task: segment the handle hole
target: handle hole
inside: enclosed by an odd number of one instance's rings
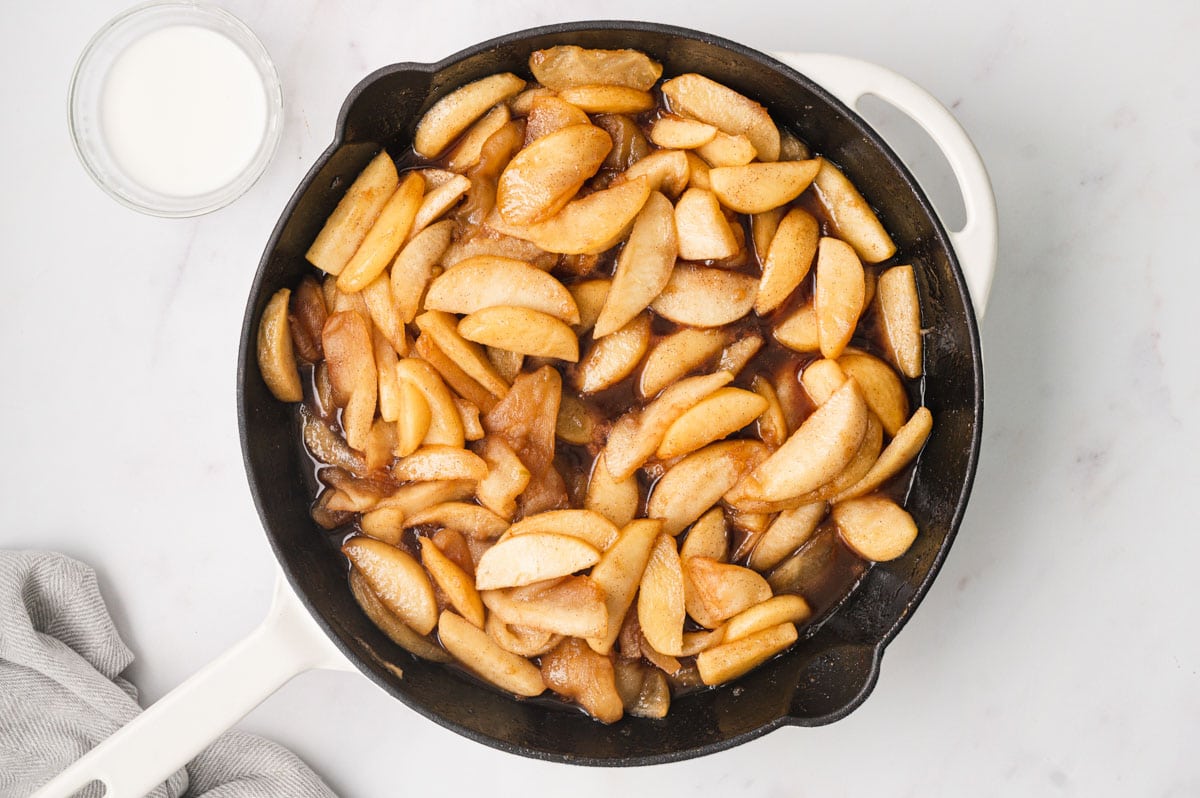
[[[947,229],[953,232],[960,232],[966,224],[965,204],[956,178],[948,160],[933,139],[913,118],[878,95],[867,93],[856,102],[856,109],[862,117],[876,129],[905,163],[929,198]]]

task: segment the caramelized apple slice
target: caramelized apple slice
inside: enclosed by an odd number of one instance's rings
[[[722,269],[680,264],[676,266],[667,285],[651,306],[657,313],[676,323],[699,327],[718,327],[742,318],[751,310],[757,294],[758,281],[751,276]]]
[[[730,135],[745,134],[754,145],[760,159],[764,161],[775,161],[779,158],[780,138],[778,129],[764,106],[725,86],[697,73],[688,73],[663,83],[662,90],[673,111],[712,124]]]
[[[291,290],[283,287],[269,300],[260,319],[257,340],[257,356],[262,376],[272,394],[279,400],[285,402],[299,402],[303,400],[303,392],[293,351],[292,338],[289,328],[288,311]]]
[[[640,51],[629,49],[613,50],[587,49],[572,45],[561,45],[533,52],[529,59],[529,67],[537,81],[544,86],[557,91],[579,85],[598,84],[612,84],[647,91],[653,87],[662,73],[662,66]]]
[[[906,552],[918,534],[917,528],[910,514],[890,499],[874,496],[844,501],[834,506],[832,516],[844,541],[857,553],[866,559],[877,562],[884,562],[898,558]]]
[[[621,530],[617,539],[603,555],[590,574],[591,578],[604,592],[609,618],[624,618],[632,604],[647,565],[653,547],[661,529],[661,522],[648,519],[640,519],[631,522]],[[587,641],[592,649],[601,654],[609,654],[620,630],[619,625],[613,622],[603,637],[591,638]]]
[[[447,650],[467,668],[485,680],[509,692],[523,696],[535,696],[544,692],[545,686],[538,668],[525,659],[501,648],[484,631],[447,609],[438,620],[439,638]]]
[[[604,130],[589,123],[567,127],[543,136],[522,149],[506,166],[497,183],[496,205],[505,222],[516,225],[529,225],[552,217],[570,201],[588,179],[597,171],[612,147],[612,140]]]
[[[641,579],[637,607],[637,617],[642,633],[653,648],[657,651],[670,656],[676,656],[681,652],[683,629],[686,611],[684,601],[683,574],[678,553],[673,538],[666,534],[660,534],[653,545],[649,559]]]
[[[792,293],[807,275],[816,254],[820,232],[819,225],[814,217],[801,209],[795,208],[788,211],[779,224],[764,258],[762,274],[754,309],[760,317],[780,306]],[[756,249],[758,227],[756,225]]]
[[[394,194],[399,182],[398,174],[394,163],[387,151],[381,151],[361,172],[343,196],[306,253],[305,259],[328,274],[339,275],[359,247],[390,197]]]
[[[766,447],[760,442],[752,440],[735,440],[714,443],[687,456],[675,464],[656,482],[647,504],[646,512],[649,517],[664,519],[663,533],[675,536],[711,507],[745,475],[767,457]]]
[[[367,537],[357,536],[344,543],[341,549],[362,575],[372,590],[389,610],[420,635],[428,634],[437,623],[437,606],[433,590],[425,571],[417,561],[400,549]]]
[[[574,377],[574,382],[582,394],[590,394],[607,389],[632,374],[642,359],[648,347],[651,335],[651,322],[649,314],[643,313],[612,334],[594,341],[580,362]]]
[[[832,220],[836,235],[851,245],[862,260],[867,263],[878,263],[891,257],[896,251],[895,245],[872,209],[848,178],[829,161],[820,158],[821,166],[813,182],[816,194]]]
[[[782,446],[737,485],[726,497],[736,507],[739,497],[769,501],[787,500],[807,493],[820,487],[838,475],[851,461],[858,451],[867,430],[869,411],[854,380],[848,379],[829,400],[815,411]]]
[[[477,343],[534,356],[553,358],[574,362],[579,359],[578,341],[572,329],[558,319],[542,312],[521,307],[507,306],[497,306],[482,309],[469,314],[459,322],[458,331],[462,337]]]
[[[667,284],[679,250],[676,232],[675,214],[670,202],[662,193],[656,191],[651,193],[636,219],[629,238],[618,259],[612,282],[602,309],[595,325],[594,337],[602,338],[622,328],[635,318],[655,299]]]
[[[819,160],[787,161],[767,163],[749,163],[745,165],[714,168],[710,171],[709,178],[713,192],[724,206],[738,212],[750,214],[761,213],[786,204],[797,197],[811,184],[822,164]]]
[[[614,669],[611,659],[588,648],[583,641],[577,638],[568,638],[541,658],[541,675],[546,685],[557,693],[578,703],[593,717],[604,723],[614,723],[622,717],[624,711],[621,698],[616,689]]]
[[[667,459],[690,453],[714,441],[724,438],[751,423],[767,409],[767,401],[756,393],[737,388],[728,387],[717,390],[680,416],[669,428],[657,451],[659,459]]]
[[[885,345],[898,369],[907,377],[915,379],[923,373],[922,336],[920,322],[920,310],[913,268],[907,265],[890,268],[881,274],[878,280],[876,299]]]
[[[701,653],[697,658],[697,666],[702,682],[707,685],[716,685],[732,680],[748,672],[790,646],[799,638],[795,625],[791,623],[784,623],[748,635],[732,642],[724,643]]]
[[[439,100],[425,114],[417,125],[413,146],[417,153],[427,158],[435,158],[480,117],[495,105],[515,95],[525,87],[525,81],[510,73],[497,73],[465,85]]]
[[[821,353],[827,358],[836,358],[841,355],[853,334],[863,307],[865,288],[862,264],[851,247],[838,239],[826,237],[820,240],[818,247],[814,299]]]

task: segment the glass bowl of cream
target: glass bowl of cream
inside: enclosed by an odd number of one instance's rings
[[[96,183],[119,202],[140,212],[163,217],[191,217],[217,210],[245,193],[263,173],[278,144],[282,128],[282,91],[276,68],[262,43],[244,23],[223,9],[195,2],[153,2],[133,7],[108,22],[89,42],[75,67],[69,91],[69,124],[72,141],[83,165]]]

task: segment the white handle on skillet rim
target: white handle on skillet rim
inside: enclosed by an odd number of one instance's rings
[[[66,798],[95,780],[106,785],[105,798],[140,798],[156,787],[291,678],[313,668],[354,669],[313,620],[280,572],[268,616],[255,630],[121,728],[34,793],[33,798]]]
[[[876,64],[830,53],[774,53],[776,58],[808,76],[852,109],[863,95],[872,94],[885,100],[908,115],[925,130],[945,155],[956,178],[964,203],[966,222],[962,230],[948,233],[961,266],[977,317],[982,320],[996,266],[998,234],[996,204],[989,177],[979,154],[965,131],[950,111],[928,92],[901,75]]]

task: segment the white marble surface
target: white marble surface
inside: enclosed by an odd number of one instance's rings
[[[1200,186],[1200,10],[1194,2],[797,3],[591,2],[228,2],[273,52],[284,84],[288,115],[282,144],[264,179],[239,203],[199,220],[164,222],[117,206],[89,181],[71,151],[65,123],[66,87],[74,60],[92,32],[126,4],[123,0],[8,4],[0,30],[0,79],[6,119],[0,133],[8,190],[0,201],[3,260],[0,468],[0,546],[58,549],[91,562],[137,661],[130,674],[153,701],[255,626],[267,607],[274,567],[244,481],[236,432],[234,366],[245,295],[266,237],[294,186],[328,141],[343,94],[371,69],[397,60],[432,60],[507,30],[568,19],[642,18],[703,28],[762,49],[836,51],[882,63],[920,82],[952,107],[975,139],[991,171],[1000,206],[1000,262],[984,332],[988,382],[985,445],[970,510],[945,568],[919,612],[886,654],[878,687],[862,709],[830,728],[781,730],[746,746],[698,761],[636,770],[587,770],[523,760],[468,742],[416,715],[356,674],[311,671],[288,684],[241,723],[291,746],[344,795],[421,794],[530,795],[569,787],[573,795],[1107,795],[1190,796],[1200,794],[1200,605],[1194,577],[1200,556],[1197,318],[1200,266],[1194,243]]]

